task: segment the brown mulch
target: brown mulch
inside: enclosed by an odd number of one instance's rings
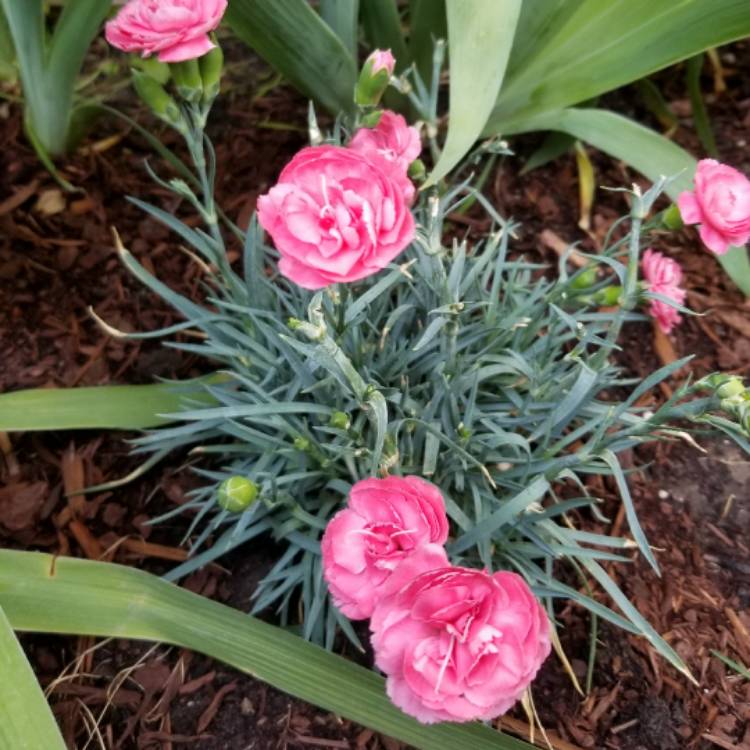
[[[535,702],[553,747],[634,750],[750,748],[750,683],[729,670],[711,651],[750,665],[750,508],[748,501],[749,460],[724,440],[712,440],[705,455],[685,443],[665,443],[635,452],[631,464],[652,466],[632,476],[633,493],[646,533],[659,550],[660,578],[641,561],[608,569],[638,608],[688,663],[697,686],[671,668],[643,641],[600,623],[592,692],[580,698],[554,656],[546,664],[535,687]],[[129,193],[179,213],[183,209],[150,182],[139,164],[151,152],[138,136],[104,120],[65,168],[65,174],[82,192],[64,195],[41,167],[23,139],[17,108],[0,110],[0,258],[0,392],[33,387],[149,382],[156,376],[186,378],[204,371],[205,363],[151,342],[124,342],[102,333],[87,311],[90,306],[111,325],[126,331],[149,330],[176,322],[173,312],[126,274],[115,256],[110,230],[113,225],[136,256],[173,289],[199,298],[200,271],[170,234],[122,198]],[[192,746],[198,750],[286,748],[400,748],[399,744],[296,700],[194,653],[117,641],[32,636],[23,639],[42,683],[51,689],[51,700],[70,747],[84,747],[97,721],[101,737],[89,747],[158,750]],[[152,527],[147,520],[183,501],[196,479],[177,458],[120,490],[92,496],[68,495],[79,488],[122,476],[137,466],[120,435],[69,434],[14,435],[0,443],[0,541],[3,545],[121,561],[161,573],[185,554],[178,544],[186,525],[183,518]],[[747,375],[750,368],[750,308],[699,244],[692,230],[660,237],[655,247],[679,258],[685,269],[692,308],[708,315],[687,318],[671,340],[656,336],[646,324],[628,329],[622,364],[640,377],[673,357],[695,352],[695,373],[721,369]],[[274,88],[252,99],[269,74],[258,63],[239,69],[214,121],[219,167],[218,198],[231,216],[245,220],[286,159],[304,142],[304,132],[274,128],[273,123],[305,123],[306,102],[285,88]],[[579,215],[575,159],[569,156],[520,178],[518,158],[502,162],[487,189],[500,211],[524,222],[516,248],[538,259],[556,263],[555,240],[581,240],[585,249],[596,250],[609,224],[627,209],[621,194],[597,192],[589,233],[575,229]],[[727,92],[708,97],[722,157],[750,174],[746,142],[750,120],[750,44],[737,44],[727,54]],[[183,582],[191,589],[246,610],[253,587],[273,559],[273,546],[265,543],[237,553]],[[565,605],[559,613],[565,651],[582,683],[589,655],[589,619],[580,609]],[[680,76],[668,72],[657,79],[682,120],[676,139],[699,153]],[[623,185],[640,178],[605,157],[591,152],[599,185]],[[658,127],[630,89],[604,101]],[[615,488],[602,481],[597,489],[617,530],[624,526]],[[523,734],[526,716],[516,709],[502,725]],[[523,157],[540,141],[533,135],[512,144]],[[165,132],[169,147],[180,146]]]

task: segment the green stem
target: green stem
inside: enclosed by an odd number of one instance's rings
[[[593,364],[597,370],[603,366],[614,347],[621,331],[624,322],[625,314],[636,307],[638,299],[637,291],[638,287],[638,265],[640,250],[640,235],[643,218],[643,207],[640,195],[635,194],[631,217],[631,229],[628,253],[628,261],[626,277],[620,310],[607,334],[606,345],[601,347],[593,359]]]

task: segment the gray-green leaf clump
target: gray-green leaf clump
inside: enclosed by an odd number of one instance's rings
[[[556,274],[511,252],[516,225],[504,219],[466,183],[423,198],[416,209],[418,237],[397,263],[362,283],[334,286],[313,295],[278,276],[275,253],[253,220],[244,238],[242,276],[224,264],[207,277],[204,307],[168,290],[123,250],[121,256],[133,273],[177,308],[201,336],[168,344],[204,356],[220,370],[221,377],[205,383],[206,398],[171,416],[179,422],[135,441],[141,453],[181,449],[205,456],[196,469],[206,482],[179,511],[194,513],[188,534],[193,556],[167,576],[173,581],[264,533],[280,542],[283,552],[254,595],[254,612],[273,606],[286,624],[301,621],[303,636],[331,646],[339,626],[357,644],[351,625],[328,603],[319,554],[319,536],[355,481],[374,474],[417,474],[441,487],[452,523],[451,558],[456,563],[518,570],[549,605],[555,597],[571,597],[595,614],[647,639],[678,668],[687,671],[680,659],[639,614],[599,564],[603,561],[629,562],[633,547],[658,567],[638,520],[618,454],[648,440],[676,438],[670,424],[705,421],[708,410],[720,408],[718,396],[697,397],[695,386],[686,385],[653,414],[635,406],[640,396],[685,364],[685,359],[658,371],[634,388],[611,361],[623,323],[641,319],[634,309],[638,301],[637,265],[644,222],[663,182],[647,194],[632,193],[633,217],[617,222],[592,265],[568,276],[564,257]],[[584,482],[589,474],[611,475],[620,490],[630,528],[630,538],[602,536],[578,528],[588,516],[606,522]],[[483,205],[493,226],[485,236],[458,238],[450,216],[470,196]],[[258,490],[257,500],[237,514],[216,499],[229,477],[251,477]],[[559,578],[559,561],[568,561],[575,577],[598,582],[616,604],[618,613]],[[190,230],[159,210],[142,205],[209,258],[215,250],[206,234]],[[621,285],[621,309],[602,313],[594,305],[598,291]],[[625,388],[631,395],[624,403],[612,399]]]

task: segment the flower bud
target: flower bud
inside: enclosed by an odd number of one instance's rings
[[[310,442],[307,438],[300,436],[294,438],[293,444],[296,449],[303,452],[307,452],[311,446]]]
[[[176,87],[178,93],[181,98],[190,103],[198,103],[201,99],[203,95],[203,84],[199,64],[197,59],[191,59],[180,62],[171,65],[172,78]]]
[[[351,419],[345,412],[339,411],[335,411],[331,416],[329,423],[331,427],[342,430],[348,430],[351,425]]]
[[[217,44],[212,50],[198,60],[202,80],[203,96],[204,103],[211,103],[219,93],[221,77],[223,67],[224,57],[222,49]]]
[[[257,499],[259,492],[257,485],[251,480],[242,476],[237,475],[228,478],[221,483],[218,489],[217,496],[218,503],[220,507],[232,513],[241,513],[248,509]]]
[[[383,110],[377,109],[367,113],[361,118],[360,123],[361,127],[373,129],[379,124],[383,114]]]
[[[616,285],[612,285],[599,290],[593,295],[594,301],[599,305],[607,307],[618,305],[623,292],[622,286]]]
[[[407,173],[410,179],[417,182],[422,182],[426,177],[426,168],[424,163],[421,159],[417,159],[409,165]]]
[[[184,124],[180,110],[176,102],[166,91],[162,85],[148,75],[137,70],[132,70],[132,78],[134,86],[139,96],[157,117],[179,130],[184,129]]]
[[[584,270],[573,279],[570,284],[570,287],[575,290],[583,290],[587,289],[597,282],[597,266],[590,266]]]
[[[736,376],[732,376],[716,389],[716,395],[722,399],[729,399],[733,397],[741,395],[746,390],[742,379]]]
[[[355,90],[355,102],[361,106],[376,106],[387,88],[394,70],[395,60],[390,50],[375,50],[367,59],[362,68]]]
[[[661,220],[664,227],[673,231],[677,231],[683,228],[684,226],[679,208],[676,204],[673,204],[661,214]]]

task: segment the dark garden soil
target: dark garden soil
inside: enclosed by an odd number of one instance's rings
[[[605,626],[599,628],[592,685],[587,697],[578,696],[558,659],[550,657],[534,687],[535,702],[552,747],[639,750],[750,748],[750,682],[730,671],[712,651],[750,665],[750,460],[725,441],[712,439],[699,449],[685,441],[658,444],[625,458],[635,469],[630,482],[642,522],[659,555],[661,578],[640,561],[608,570],[636,605],[690,665],[696,685],[660,660],[646,642]],[[148,330],[174,322],[174,313],[127,275],[116,258],[110,228],[116,226],[126,245],[168,285],[198,299],[200,270],[169,233],[122,199],[130,193],[178,212],[182,209],[144,174],[141,161],[152,153],[140,137],[113,120],[102,120],[63,171],[81,192],[66,195],[40,166],[23,138],[18,107],[1,105],[0,130],[0,393],[23,388],[149,382],[156,376],[187,378],[205,371],[205,363],[150,342],[124,342],[106,335],[91,318],[88,307],[123,331]],[[206,658],[170,647],[29,635],[23,641],[72,748],[239,750],[282,748],[398,748],[402,745],[296,700]],[[185,556],[179,545],[185,518],[151,527],[147,520],[183,501],[194,481],[181,456],[117,491],[84,497],[70,492],[127,474],[136,466],[121,435],[78,432],[0,435],[0,541],[2,545],[133,564],[159,574]],[[263,66],[237,63],[230,91],[214,115],[219,203],[241,224],[249,217],[258,194],[270,187],[282,164],[305,142],[306,102],[287,88],[276,86]],[[644,323],[630,327],[624,341],[621,363],[638,377],[677,357],[696,352],[691,369],[700,374],[717,369],[750,375],[750,308],[690,231],[661,237],[655,247],[678,258],[685,267],[690,307],[707,315],[688,318],[669,340]],[[577,229],[579,210],[576,162],[571,155],[521,177],[518,169],[541,139],[533,135],[511,144],[520,157],[503,160],[485,188],[501,212],[523,222],[515,248],[540,261],[555,262],[561,246],[578,239],[590,252],[597,249],[610,222],[627,210],[622,194],[597,191],[588,232]],[[727,90],[717,93],[708,69],[703,84],[722,159],[750,174],[750,45],[744,43],[723,52]],[[262,541],[186,579],[186,587],[246,611],[253,588],[274,557],[272,544]],[[585,683],[590,641],[590,619],[574,606],[561,607],[563,646],[581,683]],[[674,138],[699,155],[681,70],[657,78],[680,123]],[[598,185],[620,186],[641,178],[606,157],[591,151]],[[659,127],[633,88],[607,97],[603,103]],[[617,530],[624,529],[623,510],[614,488],[602,480],[596,488]],[[527,718],[519,708],[499,723],[508,730],[527,736]],[[481,231],[482,217],[456,217],[458,226]],[[668,397],[679,374],[652,399]],[[164,132],[165,143],[178,149],[173,137]],[[151,126],[145,112],[130,113]],[[133,106],[126,96],[116,106]]]

